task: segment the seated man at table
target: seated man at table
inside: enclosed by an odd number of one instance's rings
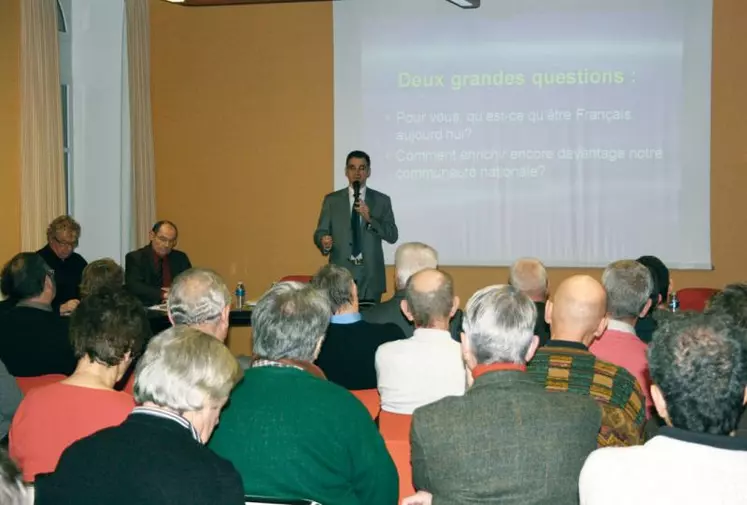
[[[404,335],[401,329],[394,323],[378,324],[370,323],[363,320],[359,311],[357,287],[350,272],[345,268],[332,264],[328,264],[321,268],[311,281],[313,287],[325,293],[330,301],[333,314],[316,363],[326,375],[329,380],[351,390],[373,389],[377,387],[377,379],[375,367],[375,355],[379,346],[387,342],[403,339]]]
[[[54,272],[54,276],[56,288],[56,295],[51,307],[64,315],[72,312],[77,306],[80,300],[80,292],[79,287],[81,283],[83,271],[87,264],[86,260],[79,254],[75,252],[81,233],[81,225],[70,216],[64,214],[54,219],[50,224],[47,230],[47,245],[36,252]]]
[[[142,248],[127,254],[125,261],[125,285],[129,291],[139,298],[146,307],[162,303],[167,297],[174,278],[187,269],[191,268],[190,260],[185,253],[174,249],[177,243],[178,235],[177,227],[173,222],[164,220],[156,223],[150,233],[150,243]]]
[[[252,314],[254,348],[257,358],[231,396],[231,403],[222,416],[220,425],[208,446],[233,463],[241,475],[245,492],[250,495],[299,499],[312,499],[324,504],[393,505],[397,503],[398,487],[397,471],[380,435],[367,410],[359,400],[339,386],[326,381],[312,363],[318,353],[331,315],[329,303],[323,294],[312,287],[295,282],[281,282],[272,287],[258,302]]]
[[[4,268],[4,272],[12,278],[12,296],[19,300],[15,307],[0,316],[0,359],[6,366],[10,374],[16,377],[33,377],[50,374],[63,374],[68,375],[74,371],[77,362],[68,339],[67,321],[52,309],[52,301],[55,297],[54,273],[38,254],[30,252],[16,254]]]

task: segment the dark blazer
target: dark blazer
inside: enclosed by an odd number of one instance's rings
[[[405,294],[404,290],[397,290],[394,294],[391,299],[373,306],[362,312],[363,319],[368,322],[381,324],[384,323],[393,323],[400,327],[406,338],[412,337],[414,330],[414,326],[412,322],[408,320],[402,312],[400,306],[401,301],[405,299]],[[452,337],[455,341],[460,342],[462,329],[463,311],[459,308],[450,322],[450,332]]]
[[[394,324],[374,324],[362,320],[354,323],[344,324],[330,323],[318,357],[315,363],[325,374],[328,380],[350,390],[372,389],[377,387],[377,378],[375,366],[375,357],[376,351],[381,344],[405,338],[401,330]]]
[[[365,201],[370,208],[371,222],[369,227],[362,224],[361,245],[367,292],[358,294],[361,299],[373,299],[378,301],[386,290],[385,270],[382,241],[393,244],[399,239],[390,197],[366,186]],[[329,262],[347,268],[351,266],[349,260],[352,250],[351,213],[349,189],[345,188],[325,196],[314,236],[314,244],[324,253],[320,239],[327,234],[333,236],[333,246],[329,253]]]
[[[10,374],[16,377],[33,377],[50,374],[71,374],[78,363],[68,339],[68,318],[61,317],[58,312],[48,311],[21,304],[0,315],[0,360],[4,363]]]
[[[79,254],[74,252],[64,260],[60,259],[54,252],[49,245],[35,252],[42,257],[49,267],[55,271],[56,296],[52,303],[53,308],[57,309],[66,302],[72,299],[80,299],[80,286],[82,279],[82,273],[87,264],[86,260]]]
[[[54,473],[36,477],[36,505],[56,505],[65,503],[80,505],[208,505],[243,505],[243,485],[240,477],[233,465],[193,439],[189,430],[173,421],[142,414],[131,414],[120,426],[104,429],[74,443],[64,451]]]
[[[601,411],[592,398],[566,393],[548,392],[523,371],[493,371],[478,377],[463,397],[448,397],[415,410],[411,432],[413,480],[416,489],[427,490],[434,495],[434,503],[465,504],[578,505],[578,478],[585,459],[597,446],[596,438],[600,427]]]
[[[147,307],[162,303],[161,278],[156,268],[151,245],[149,244],[142,248],[127,254],[125,260],[125,287]],[[177,250],[173,250],[168,256],[172,279],[192,266],[188,257],[185,253]]]

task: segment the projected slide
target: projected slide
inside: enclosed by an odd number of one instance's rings
[[[711,2],[707,0],[489,0],[476,10],[463,10],[443,0],[349,0],[335,3],[335,187],[344,187],[344,154],[353,149],[364,149],[373,156],[370,186],[391,195],[402,241],[419,240],[436,246],[445,265],[506,265],[521,256],[536,256],[553,266],[600,266],[617,259],[655,253],[673,267],[710,268],[709,210]],[[393,247],[387,250],[388,263],[393,259]]]

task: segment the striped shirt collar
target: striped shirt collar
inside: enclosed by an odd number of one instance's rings
[[[163,419],[167,419],[175,422],[191,432],[193,439],[199,443],[202,443],[199,433],[192,423],[183,417],[175,413],[162,409],[143,406],[136,406],[133,410],[131,414],[139,414],[146,415]]]

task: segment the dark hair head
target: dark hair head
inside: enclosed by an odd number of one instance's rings
[[[728,317],[721,315],[686,312],[668,319],[657,329],[649,349],[649,364],[652,381],[661,391],[667,404],[668,413],[673,426],[688,431],[720,435],[728,435],[736,429],[743,410],[745,391],[747,384],[747,334]]]
[[[22,300],[37,297],[43,293],[47,277],[53,280],[53,272],[43,259],[38,254],[31,252],[23,252],[15,255],[4,267],[0,275],[3,294],[12,299],[17,300]]]
[[[121,289],[124,283],[124,270],[112,258],[104,258],[90,263],[84,268],[80,287],[81,297],[86,297],[102,289]]]
[[[658,300],[658,296],[661,296],[661,302],[666,303],[668,295],[670,280],[670,275],[669,270],[663,262],[657,256],[642,256],[636,260],[645,266],[652,275],[654,283],[654,291],[652,295],[652,300],[656,303]]]
[[[163,225],[168,225],[172,227],[173,227],[176,232],[177,237],[178,235],[178,229],[176,225],[172,221],[166,220],[160,220],[155,223],[152,228],[152,232],[154,233],[158,233]]]
[[[333,314],[337,312],[343,306],[353,303],[354,299],[353,294],[353,289],[354,281],[350,272],[343,267],[332,264],[327,264],[318,271],[312,279],[311,284],[314,288],[326,294],[331,306],[331,310]]]
[[[83,299],[71,316],[69,331],[71,342],[77,358],[87,356],[92,360],[111,366],[119,364],[124,358],[128,350],[133,355],[137,355],[142,349],[144,341],[151,336],[150,324],[145,310],[141,303],[132,295],[123,290],[114,290],[102,289]]]
[[[352,158],[357,158],[364,159],[369,169],[370,169],[371,163],[370,156],[366,152],[359,150],[354,150],[347,155],[345,164],[347,166]]]
[[[416,327],[428,327],[439,320],[448,322],[454,302],[453,279],[448,273],[434,269],[425,269],[412,275],[407,281],[405,291],[405,297],[409,311],[413,318],[413,322]],[[422,283],[428,277],[431,277],[428,283]]]
[[[705,312],[709,314],[724,314],[728,316],[743,330],[747,330],[747,284],[741,283],[729,284],[720,291],[713,295],[709,301],[708,306]]]

